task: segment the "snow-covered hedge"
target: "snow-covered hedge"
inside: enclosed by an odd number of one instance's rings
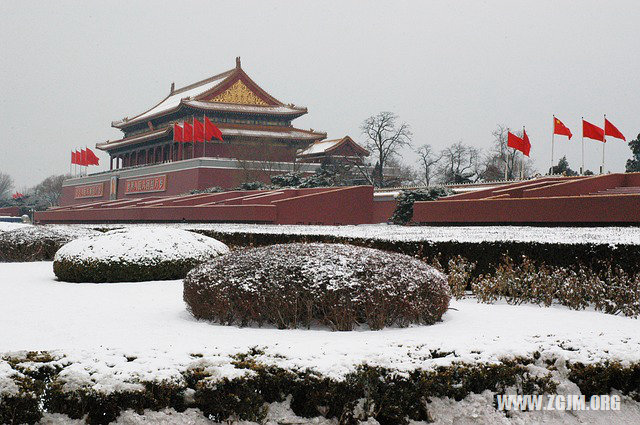
[[[593,235],[583,229],[566,229],[560,233],[554,228],[543,229],[552,235],[547,242],[542,236],[540,228],[529,228],[521,227],[516,230],[496,227],[486,229],[476,238],[473,228],[449,228],[445,231],[439,228],[425,228],[421,226],[345,226],[346,230],[342,233],[339,226],[327,226],[326,232],[322,234],[322,226],[297,226],[269,226],[247,225],[247,231],[229,225],[219,226],[191,225],[190,230],[218,239],[231,247],[261,246],[290,243],[338,243],[362,246],[400,253],[420,258],[430,264],[437,260],[445,265],[451,260],[461,257],[474,264],[473,277],[494,273],[506,255],[514,259],[528,258],[536,264],[573,269],[580,265],[590,268],[599,274],[607,271],[601,265],[614,264],[628,273],[640,273],[640,243],[631,242],[640,237],[633,228],[627,229],[630,236],[626,237],[623,228],[613,229],[611,238],[617,243],[608,243],[602,229],[593,229]],[[400,234],[411,231],[416,232],[402,239]],[[522,233],[522,238],[518,238],[518,230]],[[465,231],[471,235],[465,237]],[[392,234],[388,238],[385,233]]]
[[[197,265],[229,251],[228,247],[215,239],[183,230],[161,227],[141,227],[113,230],[105,233],[78,239],[64,246],[56,253],[53,266],[55,274],[60,280],[72,282],[124,282],[177,279],[185,277],[188,271]]]
[[[411,323],[430,324],[437,322],[448,308],[449,291],[445,276],[423,262],[408,256],[367,248],[336,244],[287,244],[242,250],[222,256],[193,270],[187,275],[184,285],[184,299],[191,313],[197,318],[228,324],[272,324],[280,328],[308,327],[317,323],[335,330],[350,330],[359,325],[366,324],[373,330],[392,325],[406,326]]]
[[[475,279],[470,278],[473,265],[461,259],[457,263],[451,260],[449,266],[450,271],[449,278],[454,294],[460,297],[462,284],[466,279],[467,284],[480,301],[490,303],[503,298],[510,304],[533,303],[547,306],[556,303],[578,310],[590,307],[609,314],[618,314],[635,317],[640,316],[640,274],[628,273],[614,263],[599,264],[595,267],[588,267],[580,263],[575,268],[551,267],[544,264],[536,264],[527,257],[515,260],[506,256],[494,273],[481,276]],[[451,284],[456,280],[460,281],[459,285]],[[602,271],[597,272],[594,268]]]
[[[42,261],[51,260],[60,247],[76,239],[92,235],[100,234],[100,232],[86,228],[74,227],[70,227],[61,225],[43,226],[36,226],[28,225],[15,228],[12,230],[0,233],[0,261],[9,262]]]
[[[341,424],[354,424],[373,419],[382,425],[410,424],[414,421],[439,421],[432,402],[448,397],[452,410],[466,397],[487,392],[470,423],[482,422],[483,410],[492,409],[496,394],[583,394],[588,397],[594,394],[610,394],[614,392],[637,400],[640,393],[640,364],[601,363],[593,364],[570,363],[560,358],[546,358],[538,356],[503,359],[488,363],[455,363],[430,369],[419,369],[409,372],[364,365],[340,379],[323,375],[313,371],[277,366],[262,362],[260,349],[225,358],[193,354],[193,361],[185,365],[157,364],[137,361],[136,357],[90,357],[86,363],[60,353],[34,352],[11,353],[0,357],[0,382],[12,388],[11,392],[0,393],[0,424],[36,423],[44,413],[66,415],[71,419],[83,419],[90,424],[109,424],[127,410],[142,411],[146,409],[156,411],[168,408],[181,412],[189,408],[197,408],[204,416],[217,422],[251,421],[263,424],[275,402],[286,404],[294,414],[310,423],[325,423],[326,418]],[[433,356],[442,356],[448,353],[437,353]]]

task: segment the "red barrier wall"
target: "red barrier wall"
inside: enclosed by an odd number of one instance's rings
[[[535,188],[523,191],[523,197],[541,197],[564,196],[571,196],[586,195],[610,188],[620,186],[624,186],[626,178],[624,174],[609,174],[582,178],[543,187],[539,188]]]
[[[395,200],[378,201],[374,200],[373,205],[372,218],[371,223],[385,223],[389,221],[395,210],[397,203]]]
[[[363,224],[372,222],[373,200],[373,186],[358,186],[344,188],[326,189],[321,192],[312,193],[288,199],[274,201],[273,204],[277,206],[277,224]]]
[[[20,216],[20,211],[19,207],[4,207],[0,208],[0,216],[7,216],[16,217]]]
[[[414,221],[426,224],[499,223],[640,223],[640,195],[605,195],[603,196],[588,196],[537,198],[470,200],[451,201],[443,200],[431,202],[418,202],[414,204]]]
[[[39,223],[144,222],[177,222],[181,221],[200,222],[253,222],[287,224],[360,224],[386,222],[395,208],[395,200],[373,201],[373,187],[369,186],[350,187],[241,191],[159,198],[152,200],[146,198],[112,201],[101,201],[59,208],[37,213],[35,218]]]

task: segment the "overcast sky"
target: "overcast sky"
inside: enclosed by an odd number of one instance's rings
[[[415,148],[427,143],[438,149],[459,140],[483,149],[491,148],[492,131],[499,122],[518,129],[525,125],[532,141],[531,157],[540,172],[550,166],[552,113],[557,115],[575,133],[571,141],[556,137],[556,159],[565,154],[574,170],[580,166],[581,116],[601,126],[604,113],[631,140],[640,132],[640,1],[388,1],[291,1],[208,1],[37,2],[0,0],[0,171],[12,175],[19,190],[33,185],[49,175],[68,172],[70,150],[121,137],[119,131],[110,127],[111,121],[143,112],[167,95],[172,81],[179,87],[234,67],[236,56],[241,56],[243,69],[268,92],[281,101],[308,107],[309,114],[294,121],[296,127],[326,131],[331,139],[348,134],[362,143],[359,125],[367,117],[387,109],[396,113],[413,128]],[[606,145],[606,169],[621,172],[631,153],[626,143],[612,139]],[[586,142],[586,167],[598,171],[602,144],[590,140]],[[101,168],[108,167],[108,156],[100,151]]]

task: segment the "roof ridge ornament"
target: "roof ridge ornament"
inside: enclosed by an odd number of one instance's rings
[[[240,69],[241,67],[241,59],[239,55],[237,58],[236,56],[236,69]]]
[[[175,89],[175,82],[172,82],[171,84],[170,91],[170,95],[174,93]]]

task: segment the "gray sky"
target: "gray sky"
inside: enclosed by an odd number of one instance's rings
[[[393,111],[413,127],[415,147],[428,143],[438,149],[459,140],[487,150],[492,143],[491,133],[498,123],[527,128],[532,144],[531,157],[540,171],[549,168],[552,114],[556,114],[575,133],[571,141],[556,137],[556,159],[566,154],[573,169],[580,167],[581,116],[601,126],[604,113],[631,140],[640,132],[640,1],[398,1],[392,2],[364,1],[261,1],[221,2],[181,1],[37,2],[0,0],[0,170],[14,176],[18,190],[36,184],[46,176],[69,171],[69,152],[75,147],[94,146],[96,142],[119,138],[121,133],[109,126],[111,121],[143,112],[167,95],[172,81],[179,87],[234,67],[234,58],[241,55],[243,68],[258,84],[281,101],[309,107],[309,114],[293,122],[298,127],[326,131],[331,138],[348,134],[361,143],[360,122],[383,109]],[[625,143],[611,138],[606,147],[606,166],[610,171],[622,171],[631,153]],[[588,140],[586,144],[586,168],[598,170],[602,144]],[[103,167],[108,166],[107,154],[99,153]]]

